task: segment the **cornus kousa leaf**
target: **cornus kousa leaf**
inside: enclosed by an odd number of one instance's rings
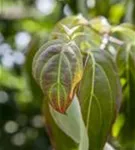
[[[74,95],[77,84],[78,84],[82,77],[83,68],[82,63],[82,57],[79,49],[76,45],[74,41],[71,41],[67,43],[63,43],[62,41],[58,40],[47,43],[43,46],[35,56],[34,60],[33,61],[33,75],[36,80],[40,86],[45,95],[47,95],[49,103],[53,108],[59,112],[64,113],[65,113],[71,102]]]
[[[80,101],[83,118],[86,126],[89,137],[89,143],[90,147],[89,150],[102,150],[104,146],[107,139],[107,136],[111,128],[113,122],[115,118],[116,112],[120,104],[121,92],[120,84],[118,78],[117,70],[115,65],[110,55],[105,51],[97,50],[96,50],[89,52],[86,58],[85,66],[82,81],[81,79],[78,95]]]

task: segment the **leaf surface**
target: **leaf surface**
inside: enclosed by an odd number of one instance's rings
[[[55,41],[50,44],[47,43],[47,47],[46,44],[36,55],[33,62],[33,74],[38,83],[39,83],[42,90],[48,97],[49,98],[49,102],[54,109],[62,113],[65,113],[71,102],[75,92],[75,89],[82,77],[83,67],[82,62],[82,58],[80,50],[77,46],[74,41],[72,41],[68,43],[62,43],[62,42],[58,40],[56,41]]]
[[[103,149],[105,143],[113,122],[114,121],[116,112],[120,104],[121,92],[121,90],[118,76],[116,67],[111,57],[107,52],[98,50],[94,50],[96,51],[92,51],[87,55],[85,65],[84,72],[83,76],[78,93],[79,101],[80,99],[82,113],[85,124],[88,132],[89,138],[89,142],[90,146],[89,150],[97,150]]]

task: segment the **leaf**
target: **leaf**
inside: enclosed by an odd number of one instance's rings
[[[72,41],[68,43],[62,43],[62,42],[57,40],[57,41],[52,42],[42,47],[41,49],[36,55],[33,62],[33,74],[35,78],[40,85],[41,88],[44,93],[48,96],[49,102],[53,108],[59,112],[64,113],[65,113],[71,102],[75,92],[75,89],[82,77],[83,68],[82,63],[82,57],[79,49],[76,45],[75,42]]]
[[[81,124],[80,122],[82,121],[81,116],[82,118],[81,114],[78,101],[77,102],[77,97],[75,97],[71,105],[68,109],[66,113],[66,115],[64,115],[56,111],[50,106],[50,111],[53,118],[58,127],[65,133],[70,137],[77,143],[79,144],[79,143],[81,139]]]
[[[112,33],[112,35],[113,33],[115,37],[116,36],[120,39],[124,41],[126,42],[124,43],[130,43],[135,44],[135,39],[134,41],[135,37],[135,32],[130,28],[126,26],[120,25],[119,26],[113,27],[111,31]]]
[[[58,22],[55,26],[54,29],[51,34],[50,39],[65,39],[63,40],[67,42],[67,41],[74,40],[79,48],[81,48],[82,51],[92,47],[96,48],[100,46],[101,38],[98,34],[91,29],[88,24],[90,23],[82,16],[80,15],[76,16],[73,16],[67,17]],[[94,40],[93,38],[94,36]],[[84,46],[85,44],[85,48]]]
[[[120,25],[126,28],[128,28],[132,30],[135,30],[135,26],[133,24],[129,23],[125,22],[127,23],[123,23]]]
[[[63,32],[65,32],[64,28],[61,28],[62,23],[63,24],[67,26],[67,27],[71,29],[72,28],[76,26],[82,25],[86,25],[88,23],[86,19],[81,15],[76,15],[78,16],[71,16],[65,17],[65,18],[61,20],[56,24],[52,33],[58,32],[58,31],[62,33]]]
[[[55,122],[50,112],[50,108],[48,104],[48,103],[45,102],[47,99],[45,96],[43,106],[43,111],[45,123],[47,130],[48,133],[53,147],[56,150],[78,150],[78,147],[79,145],[67,135],[61,130]]]
[[[87,54],[85,65],[83,77],[80,83],[80,87],[78,93],[78,97],[80,101],[83,118],[86,126],[89,137],[89,142],[90,146],[89,150],[98,150],[103,149],[105,143],[110,130],[116,114],[116,109],[118,112],[119,104],[120,106],[121,90],[119,80],[116,67],[111,57],[107,52],[99,50],[94,50]]]
[[[129,146],[134,145],[135,139],[135,119],[134,115],[135,111],[135,100],[134,102],[135,94],[135,46],[129,44],[119,50],[117,56],[117,64],[119,69],[119,73],[121,77],[122,80],[125,80],[125,82],[123,85],[123,102],[120,115],[122,114],[123,115],[125,119],[124,124],[121,128],[118,136],[119,138],[120,143],[125,146],[126,145],[128,144]],[[127,148],[129,148],[128,146]]]
[[[77,15],[79,16],[70,16],[63,19],[58,22],[55,26],[50,36],[50,39],[63,39],[67,41],[67,40],[71,39],[73,34],[79,30],[80,30],[81,25],[87,24],[87,20],[81,15]]]
[[[66,113],[66,115],[61,114],[57,112],[50,106],[50,111],[53,118],[58,127],[67,135],[72,138],[75,142],[79,144],[79,149],[77,150],[88,150],[89,144],[88,140],[88,136],[86,130],[82,117],[79,103],[77,97],[75,96],[73,101],[71,105],[68,109]]]
[[[91,26],[93,28],[97,31],[101,33],[109,33],[111,28],[111,25],[110,25],[105,17],[99,16],[101,17],[97,17],[95,18],[90,20],[89,23]]]

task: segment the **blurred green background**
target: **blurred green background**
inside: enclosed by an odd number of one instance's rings
[[[86,17],[90,19],[96,16],[104,16],[108,19],[111,24],[118,24],[124,22],[135,23],[135,0],[0,0],[0,150],[51,150],[51,146],[45,129],[44,128],[44,123],[42,117],[42,112],[41,108],[42,102],[42,94],[36,87],[38,86],[33,81],[31,71],[31,65],[32,59],[34,54],[43,43],[47,40],[48,36],[52,29],[55,24],[62,18],[66,16],[71,15],[82,13]]]

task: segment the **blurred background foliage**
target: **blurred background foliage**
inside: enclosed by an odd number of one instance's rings
[[[51,149],[50,143],[46,132],[44,128],[41,112],[42,98],[42,94],[40,90],[39,91],[36,84],[33,80],[31,72],[31,64],[33,56],[38,49],[47,39],[50,32],[57,21],[66,16],[71,15],[82,13],[86,17],[90,19],[96,16],[105,16],[109,21],[112,25],[118,24],[123,22],[127,22],[135,24],[135,0],[0,0],[0,150],[47,150]]]

